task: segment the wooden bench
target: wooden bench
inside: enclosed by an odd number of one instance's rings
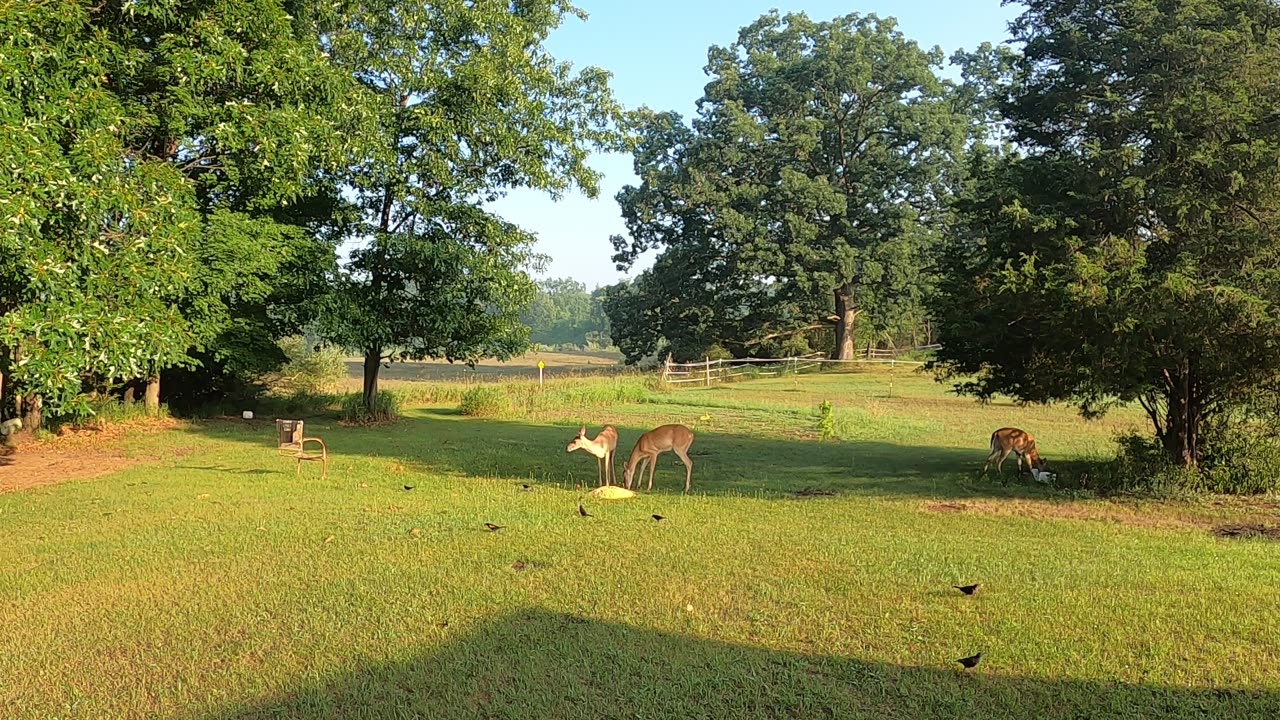
[[[322,465],[322,481],[327,477],[327,448],[321,438],[311,437],[304,437],[304,420],[287,420],[277,419],[276,423],[278,432],[278,454],[297,460],[296,475],[300,475],[302,461],[320,461]],[[319,448],[318,453],[315,449],[308,451],[306,447],[307,443],[315,443]]]

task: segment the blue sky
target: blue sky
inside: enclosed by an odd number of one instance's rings
[[[703,71],[709,46],[732,44],[739,29],[775,7],[782,12],[804,12],[816,20],[826,20],[852,12],[896,17],[901,31],[924,47],[940,46],[948,55],[957,48],[972,49],[984,41],[999,43],[1007,38],[1006,25],[1021,9],[1017,5],[1002,7],[1000,0],[807,0],[794,0],[787,4],[749,0],[579,0],[576,4],[591,15],[585,23],[572,18],[552,34],[546,45],[556,57],[580,67],[595,65],[610,71],[616,97],[627,107],[646,105],[656,110],[674,110],[689,118],[708,78]],[[597,154],[591,164],[604,175],[599,196],[595,201],[575,192],[555,202],[540,192],[517,191],[491,205],[492,209],[538,236],[538,251],[552,258],[544,276],[575,278],[590,287],[612,283],[625,276],[614,269],[609,235],[626,233],[614,196],[621,187],[635,182],[629,155]]]

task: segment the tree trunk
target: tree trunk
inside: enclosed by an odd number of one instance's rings
[[[37,395],[28,395],[24,402],[20,397],[19,401],[21,408],[21,417],[23,430],[34,433],[42,427],[43,417],[43,400],[41,396]]]
[[[363,400],[366,411],[372,415],[375,411],[378,392],[378,382],[382,358],[381,348],[367,349],[364,359],[363,378]]]
[[[1168,396],[1163,444],[1170,460],[1184,467],[1196,467],[1199,459],[1199,428],[1203,421],[1198,379],[1198,364],[1194,356],[1182,362],[1176,373],[1167,374]]]
[[[835,343],[833,358],[839,360],[853,360],[855,355],[855,328],[858,311],[853,305],[853,286],[851,282],[834,290],[836,312]]]
[[[160,406],[160,377],[157,375],[147,379],[144,395],[144,403],[147,414],[154,417],[159,416]]]
[[[131,405],[136,402],[136,387],[131,383],[125,387],[123,398],[123,402],[128,405]]]

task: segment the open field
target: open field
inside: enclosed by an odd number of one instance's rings
[[[1068,409],[974,404],[915,374],[880,372],[767,380],[674,392],[632,391],[639,402],[603,401],[621,381],[586,378],[548,383],[546,400],[500,420],[463,417],[451,401],[415,407],[394,427],[348,428],[324,416],[308,419],[308,434],[324,437],[333,455],[328,480],[275,456],[272,422],[210,421],[135,433],[113,444],[128,466],[105,476],[0,494],[0,718],[306,718],[1280,718],[1280,544],[1215,538],[1219,522],[1280,522],[1276,500],[1119,501],[1069,497],[1015,478],[1009,459],[1006,483],[978,478],[991,430],[1010,423],[1034,432],[1049,462],[1103,456],[1114,434],[1141,421],[1133,412],[1087,424]],[[578,517],[577,503],[597,476],[594,458],[563,449],[580,424],[615,423],[621,435],[617,472],[640,431],[667,421],[695,428],[693,495],[679,495],[684,470],[670,454],[663,454],[653,492],[625,502],[583,501],[593,518]],[[838,440],[819,442],[815,407],[825,398],[836,405]],[[963,672],[954,660],[984,651],[979,667]],[[971,598],[951,586],[983,582]],[[99,452],[71,443],[64,452]]]
[[[531,352],[509,361],[483,360],[473,368],[460,363],[449,363],[445,361],[414,361],[393,363],[383,369],[380,376],[384,380],[431,381],[453,381],[473,379],[537,378],[537,362],[544,361],[546,377],[551,378],[570,375],[605,374],[617,372],[621,359],[620,354],[604,352],[590,353]],[[362,377],[363,360],[358,358],[346,358],[350,380],[359,381]]]

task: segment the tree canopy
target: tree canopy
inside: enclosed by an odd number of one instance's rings
[[[9,132],[0,141],[0,191],[7,215],[0,277],[3,331],[0,335],[0,368],[36,419],[41,405],[61,414],[83,410],[82,384],[106,385],[135,377],[149,377],[155,397],[160,369],[194,362],[190,352],[218,353],[218,338],[256,321],[245,306],[264,308],[290,259],[314,240],[278,213],[307,194],[314,171],[338,136],[325,114],[343,80],[325,61],[312,31],[287,13],[282,0],[225,1],[193,5],[168,2],[114,3],[57,0],[43,3],[8,3],[0,13],[0,109]]]
[[[521,316],[522,322],[530,327],[530,341],[538,345],[557,346],[604,346],[609,344],[609,326],[602,304],[604,289],[588,292],[585,285],[569,278],[553,278],[538,282],[535,296]]]
[[[704,338],[743,341],[808,329],[816,323],[835,327],[837,358],[853,356],[855,322],[865,314],[876,322],[891,322],[920,303],[927,280],[922,252],[935,239],[944,207],[946,171],[964,139],[966,122],[952,87],[936,76],[943,59],[940,49],[925,50],[901,35],[893,20],[854,14],[819,23],[804,15],[772,13],[742,29],[734,45],[709,50],[707,71],[711,78],[691,126],[672,113],[650,114],[634,164],[642,183],[617,194],[631,238],[613,238],[619,269],[629,268],[640,255],[653,248],[670,255],[627,291],[633,300],[653,292],[644,318],[658,325],[645,331],[631,325],[627,331],[657,338],[679,333],[688,340],[692,327]]]
[[[1075,400],[1088,413],[1101,413],[1117,401],[1140,401],[1167,456],[1182,465],[1196,465],[1210,451],[1202,441],[1204,426],[1259,390],[1276,386],[1280,360],[1280,145],[1280,7],[1266,0],[1033,0],[1013,26],[1015,39],[1025,43],[1017,70],[1006,84],[1002,110],[1019,152],[983,155],[975,181],[958,201],[961,224],[945,251],[944,278],[935,307],[943,334],[939,366],[944,373],[976,376],[959,387],[984,398],[1002,392],[1029,401]]]
[[[585,162],[592,147],[619,147],[621,111],[607,87],[607,73],[594,67],[578,71],[548,55],[542,41],[568,15],[582,14],[561,0],[430,4],[417,0],[368,0],[351,5],[324,37],[335,63],[363,85],[370,120],[359,158],[342,179],[355,198],[352,217],[344,218],[343,233],[356,247],[339,276],[321,331],[336,343],[360,348],[365,358],[364,388],[366,407],[373,411],[381,363],[399,358],[435,358],[472,362],[484,357],[508,358],[527,348],[528,328],[520,322],[520,311],[534,298],[534,284],[528,273],[541,260],[532,252],[533,236],[482,208],[507,188],[530,187],[556,194],[575,186],[594,196],[599,177]]]

